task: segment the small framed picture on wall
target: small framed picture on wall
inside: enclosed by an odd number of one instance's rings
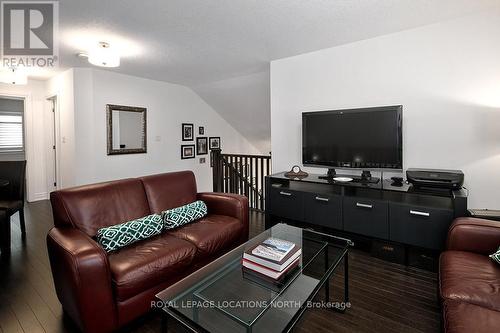
[[[221,141],[220,137],[210,137],[209,140],[209,146],[210,150],[217,149],[221,149]]]
[[[192,145],[181,145],[181,159],[191,159],[195,158],[195,146],[194,144]]]
[[[199,126],[198,130],[199,128],[199,135],[204,135],[204,127],[203,126]]]
[[[196,140],[196,154],[199,155],[204,155],[208,154],[208,138],[206,137],[197,137]]]
[[[189,123],[183,123],[182,126],[182,141],[193,141],[194,139],[194,125]]]

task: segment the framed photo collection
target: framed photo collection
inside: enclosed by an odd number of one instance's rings
[[[204,126],[197,126],[197,133],[200,136],[196,136],[194,123],[182,123],[182,129],[181,127],[182,137],[183,142],[193,141],[189,144],[181,144],[181,159],[193,159],[197,155],[206,155],[212,150],[217,149],[221,149],[221,137],[210,137],[204,136],[206,132]]]

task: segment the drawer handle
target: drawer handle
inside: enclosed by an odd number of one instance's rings
[[[283,191],[280,191],[280,195],[288,196],[292,196],[292,193]]]
[[[356,206],[358,207],[372,209],[373,207],[373,205],[367,204],[363,204],[358,202],[357,204],[356,202]]]
[[[329,198],[325,198],[316,196],[315,199],[316,200],[318,201],[329,202]]]
[[[426,212],[417,211],[413,210],[410,210],[410,214],[414,215],[421,216],[429,217],[430,215],[430,213]]]

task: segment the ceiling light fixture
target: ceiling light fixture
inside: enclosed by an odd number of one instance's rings
[[[0,72],[0,82],[9,84],[20,85],[26,85],[28,80],[28,78],[26,74],[22,71],[16,68],[8,68],[1,71]]]
[[[97,47],[89,51],[88,56],[87,54],[89,63],[97,66],[106,67],[116,67],[120,66],[120,56],[116,52],[110,45],[109,43],[100,41]]]

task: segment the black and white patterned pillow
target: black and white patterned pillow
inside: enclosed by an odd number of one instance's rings
[[[163,218],[164,226],[165,230],[176,228],[201,218],[207,215],[207,206],[203,201],[199,200],[198,201],[179,207],[161,212]]]
[[[141,240],[143,240],[161,233],[163,229],[163,220],[161,215],[157,214],[153,214],[141,218],[116,225],[99,229],[96,235],[97,242],[103,247],[105,251],[110,252],[121,248]]]
[[[496,252],[488,256],[492,259],[492,260],[499,264],[500,264],[500,247]]]

